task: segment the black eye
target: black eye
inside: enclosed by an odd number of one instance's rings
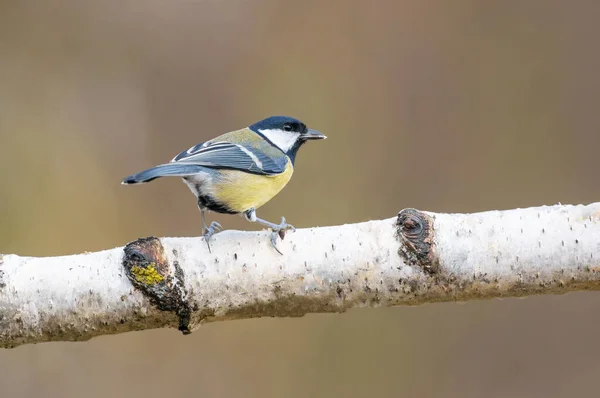
[[[283,127],[283,130],[289,132],[291,132],[293,130],[291,125],[287,124],[286,123]]]

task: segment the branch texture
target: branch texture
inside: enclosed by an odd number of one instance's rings
[[[301,316],[307,313],[342,312],[351,307],[407,304],[553,293],[600,288],[600,202],[589,205],[569,206],[561,205],[470,214],[443,214],[404,209],[395,218],[340,226],[303,229],[288,233],[278,245],[283,255],[278,254],[270,245],[268,232],[224,231],[211,239],[211,254],[202,238],[141,238],[123,247],[99,252],[57,257],[41,258],[0,255],[0,345],[8,347],[45,341],[85,340],[97,335],[162,327],[176,327],[185,334],[192,332],[204,322],[266,316]]]

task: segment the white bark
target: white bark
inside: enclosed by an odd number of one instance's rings
[[[168,326],[178,326],[186,333],[197,328],[201,322],[263,316],[299,316],[309,312],[340,312],[356,306],[392,305],[562,292],[600,288],[600,202],[585,206],[556,206],[467,214],[441,214],[405,210],[396,218],[341,226],[301,229],[289,233],[277,246],[285,254],[279,255],[270,245],[267,231],[253,232],[226,231],[215,235],[211,241],[211,254],[202,238],[170,238],[139,240],[124,248],[60,257],[38,258],[9,255],[0,256],[0,345],[7,347],[50,340],[84,340],[97,335]]]

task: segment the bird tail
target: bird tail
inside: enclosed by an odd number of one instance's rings
[[[196,174],[202,171],[205,168],[199,165],[176,163],[170,163],[168,164],[163,164],[137,173],[129,176],[124,179],[121,184],[126,185],[145,183],[161,177],[170,176],[177,176],[182,177]]]

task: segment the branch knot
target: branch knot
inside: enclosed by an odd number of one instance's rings
[[[155,237],[149,237],[139,239],[126,245],[124,249],[124,256],[123,263],[128,279],[160,310],[173,312],[179,317],[179,329],[185,334],[190,333],[189,327],[191,315],[191,309],[187,299],[184,281],[184,274],[177,261],[170,265],[165,255],[161,240]]]
[[[415,209],[410,208],[400,211],[398,215],[396,224],[397,228],[397,234],[401,241],[399,252],[401,256],[408,264],[418,266],[427,272],[432,274],[439,272],[439,262],[435,256],[433,239],[434,237],[433,222],[430,216]]]

